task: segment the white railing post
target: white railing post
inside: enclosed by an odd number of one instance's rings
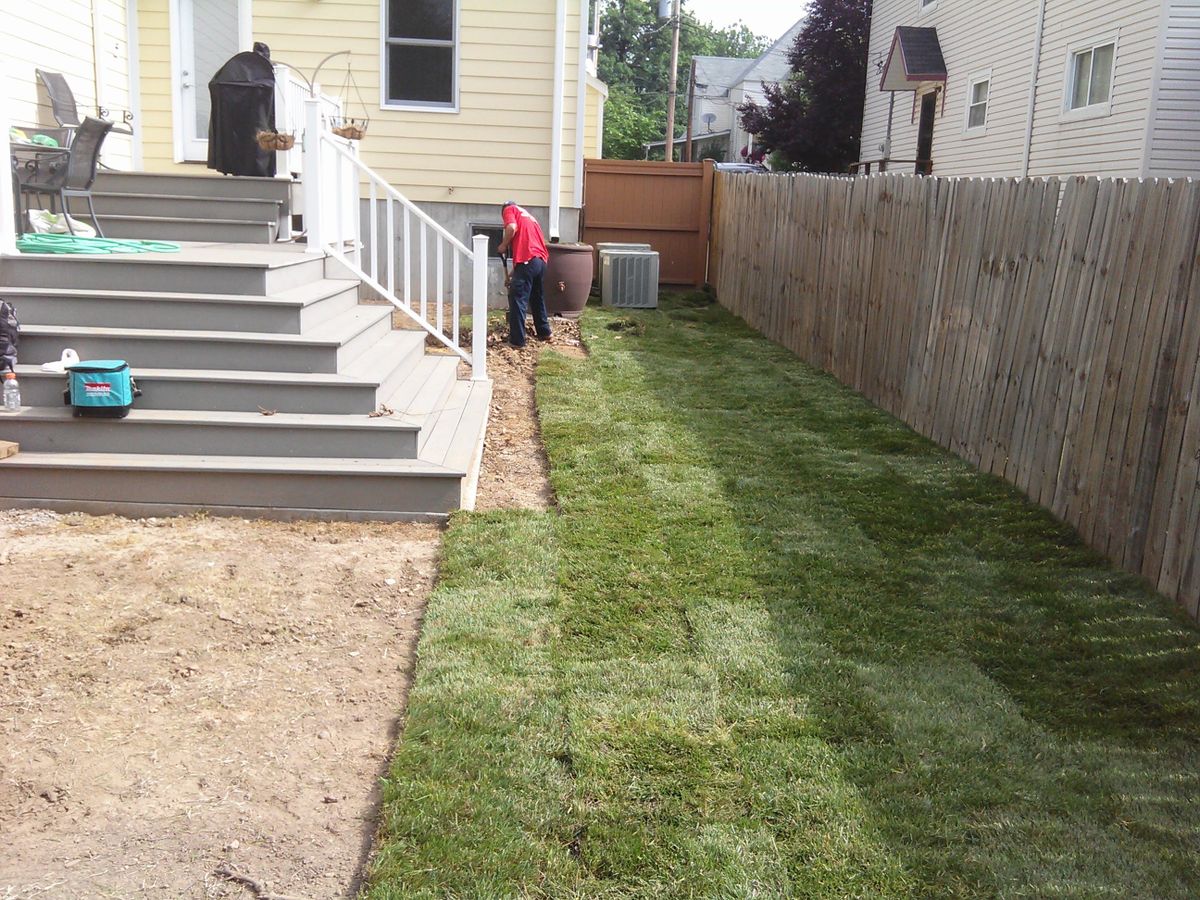
[[[0,89],[0,146],[4,151],[0,175],[0,255],[13,255],[17,254],[16,211],[14,204],[14,186],[10,159],[11,155],[9,136],[8,102],[4,92]],[[10,83],[5,79],[4,84]]]
[[[319,95],[304,99],[304,170],[302,176],[304,195],[304,223],[307,234],[307,253],[324,254],[324,246],[322,197],[323,193],[321,157],[323,138]]]
[[[487,235],[475,235],[472,240],[472,270],[473,274],[472,293],[472,381],[487,381],[486,359],[487,321],[488,304],[487,295],[488,240]]]

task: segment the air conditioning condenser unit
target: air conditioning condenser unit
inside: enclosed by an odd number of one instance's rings
[[[631,250],[627,251],[607,251],[601,255],[601,299],[603,305],[627,308],[657,308],[660,265],[659,254],[654,251]]]

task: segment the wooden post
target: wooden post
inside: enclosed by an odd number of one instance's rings
[[[687,113],[687,136],[684,155],[684,162],[693,162],[693,132],[695,91],[696,61],[694,56],[691,61],[689,81]]]
[[[314,84],[314,95],[304,99],[304,171],[302,175],[304,192],[304,223],[307,234],[307,254],[324,254],[324,238],[322,200],[322,129],[319,90]]]
[[[703,287],[708,280],[709,255],[714,186],[714,160],[707,159],[702,162],[702,183],[699,214],[699,232],[698,236],[699,252],[698,258],[701,262],[697,275],[696,287]]]
[[[666,138],[664,157],[666,162],[674,162],[674,134],[677,88],[677,76],[680,32],[681,0],[674,0],[673,4],[672,47],[670,62]]]
[[[487,381],[486,353],[488,304],[487,297],[488,237],[477,233],[472,239],[472,271],[473,275],[472,288],[472,381]]]

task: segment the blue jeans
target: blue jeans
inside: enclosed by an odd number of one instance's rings
[[[552,333],[544,297],[544,278],[546,262],[536,257],[526,263],[514,265],[509,290],[509,305],[508,316],[510,345],[521,348],[526,342],[526,313],[532,309],[536,334],[543,340],[549,339]]]

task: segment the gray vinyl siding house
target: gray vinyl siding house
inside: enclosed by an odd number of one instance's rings
[[[880,160],[888,159],[890,171],[911,171],[920,147],[930,147],[925,170],[948,176],[1060,176],[1064,175],[1200,177],[1200,0],[999,0],[986,4],[973,0],[876,0],[871,28],[861,156],[878,170]],[[936,40],[944,60],[944,73],[906,72],[904,31],[910,42]]]

